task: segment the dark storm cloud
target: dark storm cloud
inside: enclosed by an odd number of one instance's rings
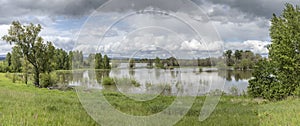
[[[44,16],[55,17],[59,16],[74,17],[88,15],[93,11],[109,0],[54,0],[50,1],[44,0],[0,0],[1,7],[0,8],[0,24],[7,24],[14,20],[20,20],[19,18],[26,16]],[[280,13],[284,7],[284,3],[288,3],[299,4],[300,2],[296,0],[288,0],[284,1],[280,0],[190,0],[200,6],[208,6],[204,3],[212,3],[212,5],[223,5],[221,6],[213,6],[214,11],[207,14],[214,20],[218,20],[236,22],[246,22],[252,20],[256,17],[263,17],[267,19],[271,17],[273,13],[280,14]],[[139,10],[144,9],[148,7],[152,7],[164,10],[175,11],[173,12],[180,11],[191,12],[190,8],[186,7],[181,7],[188,4],[189,0],[111,0],[109,8],[105,8],[101,11],[120,12],[128,11],[129,8],[133,10]]]
[[[283,9],[285,3],[300,4],[300,1],[298,0],[205,0],[216,4],[226,5],[232,8],[234,8],[241,11],[242,12],[249,14],[253,16],[264,17],[268,19],[271,18],[273,13],[279,15]]]
[[[59,16],[74,17],[85,15],[90,13],[101,5],[108,0],[54,0],[50,1],[46,0],[0,0],[1,7],[0,8],[0,16],[1,14],[0,24],[6,24],[11,22],[11,20],[17,20],[23,17],[28,16],[47,16],[54,17]]]

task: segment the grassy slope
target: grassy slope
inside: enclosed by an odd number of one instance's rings
[[[92,120],[84,110],[79,101],[75,92],[71,91],[64,92],[45,89],[40,89],[22,84],[12,84],[10,80],[4,77],[4,74],[0,74],[0,125],[49,125],[60,126],[58,125],[70,126],[97,125],[95,121]],[[198,118],[204,99],[203,97],[198,97],[193,106],[187,114],[181,121],[177,123],[178,126],[183,125],[189,126],[194,125],[228,125],[232,126],[249,125],[295,125],[299,124],[300,110],[300,99],[290,99],[285,101],[259,104],[257,101],[241,97],[236,97],[224,96],[211,116],[203,122],[199,122]],[[133,101],[122,95],[114,93],[106,93],[105,96],[116,108],[124,112],[136,115],[150,115],[164,109],[167,106],[171,103],[174,98],[172,97],[160,97],[156,100],[146,103],[138,103]]]
[[[0,74],[0,121],[0,125],[35,125],[72,126],[97,125],[88,115],[84,110],[81,105],[79,101],[75,92],[70,91],[66,92],[50,90],[46,89],[40,89],[22,84],[11,84],[11,81],[4,77],[4,74]]]

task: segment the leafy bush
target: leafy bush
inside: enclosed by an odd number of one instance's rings
[[[58,82],[57,77],[55,72],[49,74],[48,73],[44,73],[40,75],[41,87],[45,88],[53,86],[55,86],[57,83]]]
[[[142,85],[134,79],[131,79],[131,84],[132,84],[136,87],[140,87]]]
[[[239,95],[238,88],[235,86],[231,87],[229,90],[230,94],[234,96],[238,96]]]
[[[300,87],[297,87],[293,93],[293,95],[298,96],[296,97],[300,97]]]
[[[105,85],[114,85],[115,83],[115,82],[112,78],[108,77],[104,77],[102,80],[102,84]]]
[[[274,66],[271,62],[264,59],[265,60],[260,60],[256,65],[253,74],[254,79],[249,80],[248,93],[250,96],[255,97],[259,97],[271,100],[279,100],[283,98],[286,94],[283,87],[280,84],[277,79],[274,75],[275,70]]]
[[[131,86],[132,85],[136,87],[140,87],[141,85],[139,82],[134,79],[130,78],[124,78],[126,77],[122,78],[115,78],[116,82],[119,84],[123,85],[124,87],[124,85]]]

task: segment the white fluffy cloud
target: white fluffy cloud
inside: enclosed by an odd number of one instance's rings
[[[250,50],[254,52],[255,53],[260,54],[264,54],[268,53],[267,45],[271,44],[272,43],[267,41],[253,40],[246,40],[248,41],[240,42],[229,42],[225,43],[225,49],[228,50]]]
[[[0,40],[0,55],[4,55],[11,50],[11,45],[10,45],[6,42],[1,39]],[[10,26],[8,25],[0,25],[0,38],[2,38],[2,36],[6,35]]]

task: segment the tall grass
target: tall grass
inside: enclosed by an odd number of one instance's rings
[[[0,125],[7,126],[13,125],[62,126],[89,126],[98,125],[85,111],[81,105],[77,97],[76,92],[72,91],[63,91],[35,88],[34,86],[26,85],[21,82],[17,81],[13,84],[11,79],[6,78],[5,75],[0,73]],[[196,97],[194,104],[187,114],[175,125],[182,126],[211,125],[226,125],[230,126],[251,125],[299,125],[300,109],[300,100],[297,98],[293,98],[279,102],[270,102],[263,100],[251,99],[246,97],[234,96],[223,96],[216,108],[209,118],[202,122],[197,120],[206,97]],[[117,109],[127,114],[145,116],[155,114],[165,109],[173,102],[176,97],[174,96],[164,96],[162,95],[152,100],[144,102],[135,101],[120,93],[112,92],[103,92],[107,100]]]
[[[44,125],[57,126],[71,126],[96,125],[98,124],[92,120],[82,107],[79,101],[75,92],[71,91],[64,92],[55,90],[41,89],[36,88],[33,86],[27,86],[21,82],[12,83],[10,79],[4,77],[4,74],[0,74],[0,121],[0,125],[6,126],[15,125],[35,125],[40,126]]]

